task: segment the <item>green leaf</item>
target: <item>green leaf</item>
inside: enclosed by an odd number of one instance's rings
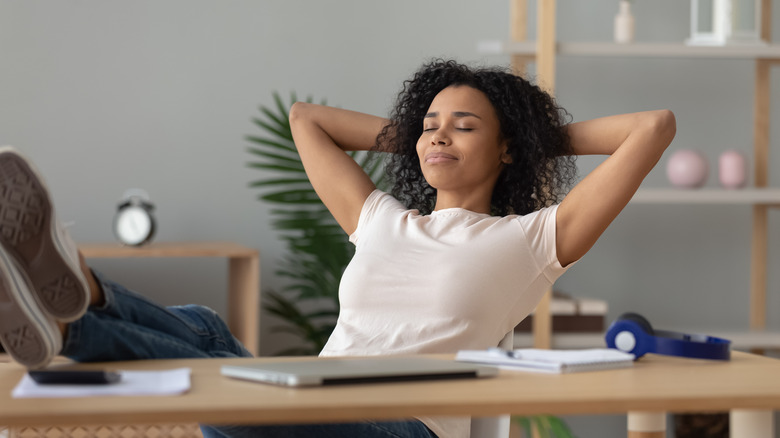
[[[292,135],[289,130],[280,129],[279,127],[273,126],[267,122],[253,117],[252,121],[261,128],[266,130],[278,137],[289,140],[289,141],[293,141]]]
[[[299,165],[302,166],[300,159],[296,156],[290,157],[292,156],[281,155],[277,153],[267,151],[258,149],[251,149],[250,147],[249,152],[255,155],[273,160],[277,160],[288,163],[292,163],[297,166]]]
[[[255,163],[248,163],[247,166],[253,168],[261,169],[274,170],[284,172],[289,172],[306,173],[302,165],[299,167],[286,166],[274,164],[264,163],[259,163],[253,162]]]
[[[540,433],[544,437],[548,437],[552,438],[553,437],[551,433],[549,420],[547,416],[540,416],[538,417],[534,417],[535,423]]]
[[[320,203],[321,201],[317,196],[315,192],[308,190],[287,190],[268,194],[262,196],[262,199],[269,202],[288,203]]]
[[[558,417],[549,417],[550,424],[553,435],[557,438],[574,438],[574,435],[571,430],[565,422],[565,421]]]
[[[274,101],[279,114],[286,115],[285,121],[289,130],[289,107],[297,101],[297,97],[296,97],[294,92],[291,92],[290,101],[290,106],[288,107],[284,104],[278,92],[274,92],[273,95]]]
[[[522,429],[524,438],[525,437],[532,437],[531,426],[531,425],[530,421],[528,417],[512,417],[513,420],[517,422]]]
[[[259,109],[264,115],[273,121],[281,132],[285,132],[291,130],[288,123],[289,119],[285,115],[289,113],[286,110],[281,112],[277,115],[267,108],[262,106]]]
[[[249,184],[250,187],[262,187],[276,185],[290,185],[305,184],[309,184],[309,180],[301,178],[275,178],[277,179],[260,180],[254,181]]]
[[[290,142],[282,142],[261,137],[253,136],[245,136],[246,140],[276,149],[284,150],[288,151],[292,153],[296,156],[298,156],[298,152],[294,145],[294,143]]]
[[[312,228],[319,226],[320,221],[315,219],[287,219],[283,220],[279,220],[273,221],[274,227],[280,230],[292,230]]]
[[[336,310],[323,310],[321,311],[314,312],[308,313],[307,312],[306,317],[311,319],[322,318],[329,318],[338,317],[340,311]]]

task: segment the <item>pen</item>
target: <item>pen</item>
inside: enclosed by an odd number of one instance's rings
[[[516,351],[510,350],[505,349],[497,347],[493,347],[488,349],[488,352],[498,355],[502,357],[507,357],[515,359],[519,359],[519,355]]]

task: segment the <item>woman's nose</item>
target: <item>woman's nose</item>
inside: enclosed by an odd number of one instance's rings
[[[442,130],[438,130],[434,132],[434,133],[431,137],[431,141],[432,145],[449,145],[450,141],[449,137],[445,134],[447,133]]]

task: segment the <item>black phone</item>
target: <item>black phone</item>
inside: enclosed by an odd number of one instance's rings
[[[27,372],[33,380],[40,384],[110,384],[119,382],[121,379],[121,374],[117,372],[101,370],[31,370]]]

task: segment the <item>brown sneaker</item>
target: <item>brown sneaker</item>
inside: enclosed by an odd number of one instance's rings
[[[56,219],[53,206],[42,178],[31,163],[11,147],[0,147],[0,246],[14,261],[16,266],[29,280],[43,310],[53,318],[66,322],[74,321],[83,315],[89,304],[89,291],[87,283],[80,269],[77,247]]]
[[[44,313],[41,309],[29,282],[25,275],[17,269],[15,261],[0,246],[0,343],[8,354],[16,361],[29,368],[41,368],[47,365],[55,355],[59,353],[62,347],[62,336],[54,320]]]

